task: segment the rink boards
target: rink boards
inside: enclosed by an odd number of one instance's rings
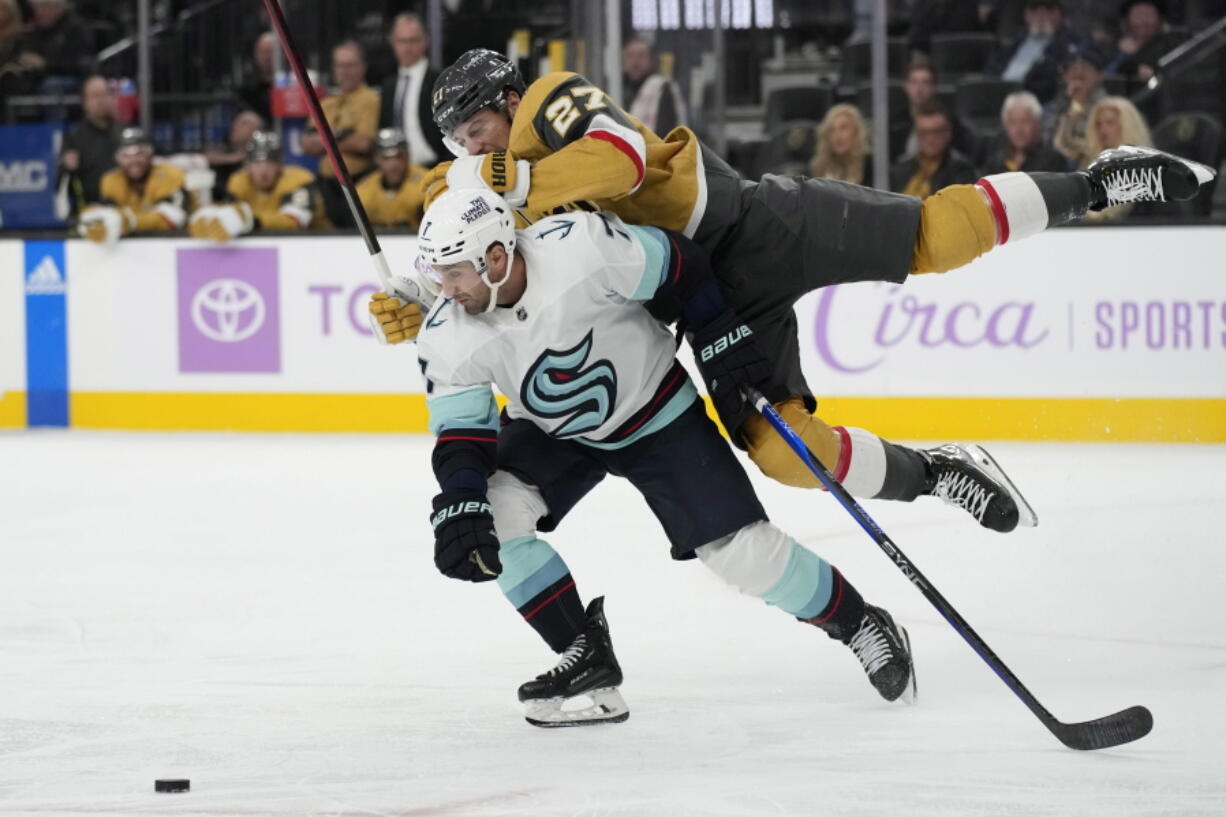
[[[796,306],[802,361],[826,421],[868,427],[883,435],[904,438],[1226,441],[1226,288],[1223,283],[1226,230],[1220,227],[1061,229],[998,250],[955,273],[914,277],[903,286],[870,283],[824,289],[805,298]],[[104,248],[82,241],[0,241],[0,428],[67,425],[80,428],[326,431],[425,431],[424,390],[412,345],[384,348],[373,340],[364,314],[374,278],[363,244],[357,237],[249,239],[222,249],[187,239],[139,239]],[[382,245],[392,266],[412,262],[415,238],[389,236]]]

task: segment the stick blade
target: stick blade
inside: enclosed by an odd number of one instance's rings
[[[1095,720],[1079,723],[1067,724],[1057,721],[1048,725],[1052,732],[1065,746],[1078,750],[1094,750],[1112,747],[1135,741],[1149,734],[1153,726],[1153,718],[1151,712],[1143,706],[1134,706],[1124,710]]]

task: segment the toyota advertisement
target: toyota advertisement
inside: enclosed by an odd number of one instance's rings
[[[1215,420],[1194,422],[1193,438],[1226,437],[1219,409],[1226,392],[1226,349],[1226,302],[1215,252],[1221,236],[1213,227],[1121,230],[1056,230],[1003,249],[949,274],[916,276],[904,284],[866,283],[829,288],[808,294],[796,305],[802,358],[811,386],[820,399],[924,398],[1046,400],[1164,400]],[[345,412],[401,412],[403,405],[371,402],[374,396],[418,396],[403,429],[422,424],[421,383],[412,344],[386,348],[373,341],[367,321],[367,300],[376,287],[365,249],[356,237],[248,240],[223,248],[183,239],[142,239],[108,247],[69,240],[59,255],[27,246],[27,309],[63,309],[67,319],[59,330],[28,332],[30,360],[67,356],[65,376],[71,403],[79,408],[105,401],[113,408],[94,427],[124,426],[124,412],[187,412],[177,427],[196,427],[197,417],[226,428],[218,395],[255,405],[268,394],[287,400],[353,397],[331,404],[332,428],[347,428]],[[389,237],[383,247],[391,265],[412,263],[415,238]],[[0,369],[13,382],[23,362],[8,347]],[[215,402],[191,407],[193,400],[210,394]],[[293,427],[312,428],[309,417]]]

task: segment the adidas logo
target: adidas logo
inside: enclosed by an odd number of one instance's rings
[[[36,295],[65,294],[66,286],[63,276],[51,256],[45,256],[26,280],[26,293]]]

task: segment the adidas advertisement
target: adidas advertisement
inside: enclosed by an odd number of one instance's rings
[[[981,438],[1144,439],[1156,429],[1180,439],[1226,439],[1220,411],[1226,380],[1204,374],[1226,370],[1226,306],[1216,259],[1220,228],[1058,230],[1003,248],[973,263],[985,269],[915,277],[902,286],[867,282],[812,292],[796,305],[805,376],[828,406],[881,412],[896,437],[932,437],[939,422],[980,423],[974,433]],[[423,389],[413,344],[385,347],[372,340],[366,304],[376,288],[362,243],[349,237],[253,238],[220,248],[181,238],[140,239],[106,247],[83,241],[0,241],[0,427],[65,423],[83,427],[217,427],[236,411],[260,415],[245,428],[425,430]],[[393,270],[415,259],[416,239],[392,235],[383,246]],[[1115,270],[1139,264],[1164,271],[1161,276],[1119,276]],[[1078,422],[1056,426],[1070,412],[1080,412]]]

